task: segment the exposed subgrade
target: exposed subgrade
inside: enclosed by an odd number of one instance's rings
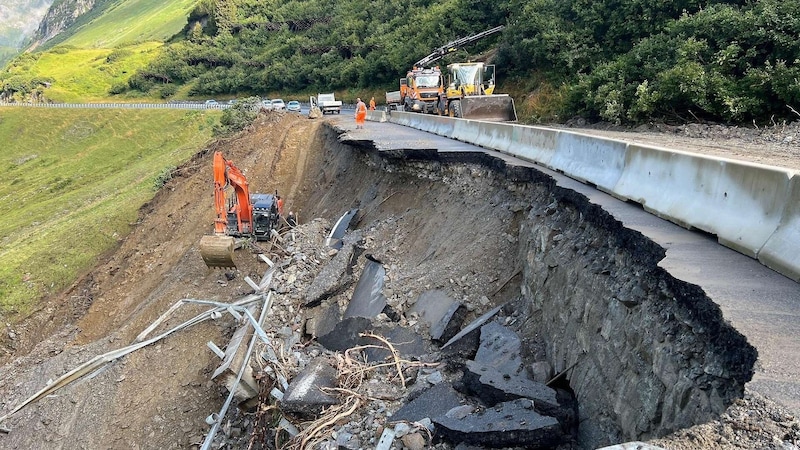
[[[377,255],[397,272],[386,285],[392,290],[392,279],[413,279],[418,286],[454,288],[452,281],[466,278],[476,280],[454,294],[472,300],[487,296],[491,303],[473,308],[473,315],[510,301],[520,314],[514,328],[523,337],[525,362],[546,361],[567,383],[578,399],[579,443],[589,448],[625,441],[650,439],[715,418],[744,393],[744,387],[753,375],[757,353],[744,336],[726,322],[718,305],[699,287],[677,279],[657,264],[666,256],[663,248],[639,232],[625,227],[609,213],[579,192],[558,185],[550,174],[529,164],[478,152],[438,152],[433,149],[385,149],[368,139],[356,139],[337,128],[325,128],[325,162],[315,182],[323,194],[308,206],[317,213],[337,206],[364,210],[356,227],[368,226],[376,218],[393,217],[404,231],[381,244],[384,254]],[[510,279],[515,280],[496,292],[497,283]]]

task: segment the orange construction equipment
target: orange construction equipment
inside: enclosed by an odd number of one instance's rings
[[[469,62],[447,65],[449,73],[446,78],[439,66],[429,66],[433,63],[471,43],[503,30],[504,26],[499,26],[467,37],[454,40],[436,49],[430,54],[416,62],[404,78],[400,78],[400,91],[386,92],[387,106],[391,109],[446,115],[459,118],[499,121],[516,121],[517,117],[513,100],[508,94],[494,94],[495,82],[495,65]]]
[[[213,162],[214,184],[214,203],[216,215],[214,223],[214,235],[204,236],[200,242],[200,253],[208,267],[235,267],[233,260],[233,251],[236,246],[235,238],[252,238],[258,240],[266,240],[270,238],[273,229],[277,228],[280,218],[276,196],[271,194],[250,194],[246,177],[232,162],[225,159],[221,152],[215,152]]]

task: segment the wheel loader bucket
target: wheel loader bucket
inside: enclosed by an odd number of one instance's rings
[[[501,95],[492,95],[466,96],[461,99],[461,109],[462,117],[466,119],[493,121],[517,121],[517,116],[513,98],[506,94]]]
[[[223,268],[235,267],[233,260],[233,254],[235,246],[235,240],[232,236],[210,235],[206,235],[201,238],[200,245],[200,253],[206,265],[210,268],[218,267]]]

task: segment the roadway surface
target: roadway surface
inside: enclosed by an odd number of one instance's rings
[[[583,194],[591,202],[600,206],[629,228],[640,232],[665,249],[667,256],[658,264],[677,279],[700,286],[712,300],[720,306],[724,316],[758,351],[759,356],[749,388],[790,409],[796,416],[800,416],[800,285],[750,258],[720,245],[713,236],[685,229],[646,212],[637,205],[621,201],[592,187],[532,163],[501,153],[392,123],[367,122],[364,129],[356,129],[351,113],[332,119],[337,127],[346,132],[338,138],[344,143],[373,146],[380,151],[392,155],[404,154],[413,157],[435,154],[445,160],[449,154],[480,153],[503,160],[506,164],[534,168],[552,177],[558,185]]]

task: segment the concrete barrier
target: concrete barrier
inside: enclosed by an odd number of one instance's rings
[[[549,162],[549,166],[581,181],[590,183],[607,192],[611,191],[617,183],[622,173],[625,162],[626,149],[627,145],[625,142],[602,138],[570,132],[562,131],[558,136],[556,149]]]
[[[560,131],[550,128],[514,125],[513,130],[512,143],[508,152],[516,155],[523,159],[541,164],[547,167],[551,167],[551,160],[556,151],[559,140]]]
[[[474,142],[477,145],[487,148],[505,152],[510,152],[514,146],[513,139],[514,128],[512,124],[480,121],[475,121],[473,126],[477,128],[478,134]]]
[[[754,258],[778,226],[789,195],[789,185],[793,172],[784,169],[719,158],[710,157],[654,147],[629,144],[623,174],[613,191],[618,196],[639,202],[650,212],[689,228],[696,228],[716,235],[720,243]]]
[[[796,281],[800,281],[800,252],[797,247],[800,242],[800,174],[794,173],[790,183],[790,193],[779,224],[775,231],[758,254],[758,258],[763,264]]]
[[[715,235],[721,244],[759,260],[767,266],[795,280],[800,282],[800,180],[795,172],[785,169],[636,144],[549,128],[449,118],[419,114],[393,112],[390,121],[506,153],[559,171],[570,177],[589,183],[617,197],[638,202],[649,212],[688,228],[696,228]]]
[[[386,122],[387,120],[386,112],[384,111],[372,110],[368,110],[366,119],[369,121],[380,122]]]
[[[454,121],[448,117],[445,117],[408,112],[392,111],[389,115],[388,119],[390,122],[411,127],[450,138],[454,138],[453,133]]]

